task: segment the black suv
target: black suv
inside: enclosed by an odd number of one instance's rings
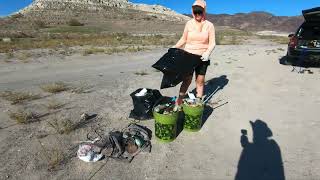
[[[288,45],[288,49],[287,56],[282,64],[291,64],[300,65],[304,63],[320,64],[320,7],[301,11],[305,19],[305,20],[299,28],[295,34],[289,34],[290,41]]]

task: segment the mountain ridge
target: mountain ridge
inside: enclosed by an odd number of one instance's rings
[[[166,7],[159,5],[152,5],[133,3],[126,0],[36,0],[28,6],[24,8],[17,12],[18,14],[27,15],[34,13],[38,13],[42,11],[48,10],[63,11],[89,11],[102,12],[108,10],[111,8],[117,8],[135,10],[144,12],[149,13],[154,13],[160,16],[160,15],[171,16],[171,19],[168,18],[168,20],[179,21],[185,21],[189,19],[188,17],[178,13]]]
[[[232,15],[230,14],[207,14],[207,19],[212,22],[217,26],[228,26],[239,29],[249,31],[264,31],[266,30],[282,32],[292,32],[296,31],[297,27],[299,27],[304,20],[303,16],[276,16],[268,12],[256,11],[257,12],[243,13],[237,13]],[[191,15],[188,16],[191,17]]]

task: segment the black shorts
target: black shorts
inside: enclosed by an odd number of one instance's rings
[[[190,56],[190,58],[196,58],[199,63],[190,74],[191,75],[194,73],[192,72],[196,72],[196,75],[206,75],[207,69],[210,64],[210,60],[208,61],[203,61],[201,60],[201,56],[197,55],[192,54],[194,55]]]
[[[196,75],[204,75],[206,74],[207,68],[210,64],[210,60],[208,61],[203,61],[201,60],[201,56],[199,55],[194,54],[190,53],[188,53],[187,57],[186,55],[186,60],[191,60],[196,62],[198,61],[199,63],[190,74],[191,76],[195,71]]]
[[[201,61],[201,62],[196,68],[195,66],[195,71],[196,75],[205,75],[207,71],[207,67],[210,65],[210,61],[206,61],[206,62]]]

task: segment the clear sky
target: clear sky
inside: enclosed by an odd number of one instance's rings
[[[208,13],[219,14],[223,13],[232,14],[241,12],[245,13],[255,11],[265,11],[277,15],[292,16],[301,14],[301,10],[320,6],[320,0],[207,0],[208,8]],[[178,12],[183,13],[190,13],[191,5],[195,0],[129,0],[132,2],[151,4],[158,4],[166,6]],[[0,0],[0,16],[4,16],[13,13],[29,4],[34,0]]]

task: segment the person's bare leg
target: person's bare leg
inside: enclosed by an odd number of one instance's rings
[[[205,75],[196,75],[196,87],[197,95],[195,95],[199,98],[202,98],[204,94],[204,89],[205,79]]]
[[[186,77],[185,77],[181,85],[179,93],[179,96],[177,100],[177,105],[180,105],[182,103],[182,99],[185,95],[192,81],[192,76],[194,75],[190,75]]]

